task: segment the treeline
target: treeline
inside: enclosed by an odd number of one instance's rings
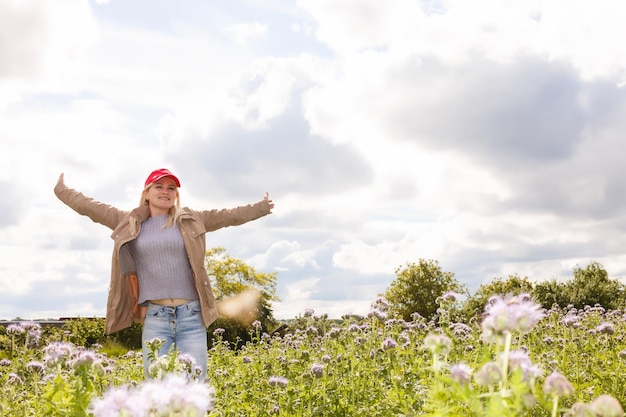
[[[446,295],[455,294],[453,317],[456,321],[466,322],[480,317],[489,299],[494,295],[517,294],[528,293],[533,300],[548,309],[556,305],[563,308],[570,306],[578,309],[599,305],[608,310],[616,310],[626,306],[625,286],[616,278],[610,278],[608,272],[600,263],[593,261],[584,267],[574,267],[572,278],[562,281],[553,278],[541,281],[532,281],[527,277],[512,275],[506,278],[495,278],[487,284],[482,284],[474,294],[470,294],[466,286],[460,283],[451,272],[442,271],[437,261],[421,259],[418,263],[409,263],[396,270],[396,278],[383,295],[388,305],[388,311],[391,316],[408,320],[416,313],[429,320],[437,320],[440,298]]]
[[[625,286],[616,278],[610,278],[608,273],[600,263],[593,261],[584,267],[574,267],[572,278],[562,281],[552,279],[541,281],[532,281],[527,277],[512,275],[506,278],[494,278],[491,282],[481,285],[475,293],[471,294],[465,285],[460,283],[452,272],[443,271],[437,261],[421,259],[417,262],[409,262],[395,270],[395,278],[378,300],[372,300],[372,310],[379,309],[383,304],[385,317],[412,321],[418,316],[430,321],[440,322],[440,308],[444,297],[446,320],[464,323],[479,320],[490,297],[499,295],[527,293],[535,301],[547,309],[557,305],[563,308],[569,306],[579,309],[599,305],[608,310],[622,309],[626,306]],[[276,293],[276,273],[265,273],[256,271],[241,260],[229,256],[223,248],[214,248],[207,251],[205,266],[209,272],[216,297],[219,302],[251,289],[256,290],[260,295],[255,311],[248,312],[257,320],[240,320],[221,317],[206,331],[210,346],[215,338],[229,342],[232,347],[240,347],[246,343],[259,331],[266,333],[293,331],[301,327],[302,315],[286,321],[278,321],[273,317],[272,302],[278,300]],[[111,335],[105,335],[104,318],[81,318],[65,322],[61,327],[50,327],[42,331],[42,338],[69,341],[82,347],[97,344],[108,346],[112,353],[141,348],[141,326],[135,323],[131,327]],[[0,326],[0,352],[9,349],[15,338],[8,335],[5,326]],[[327,315],[321,314],[317,319],[327,324],[332,325]]]

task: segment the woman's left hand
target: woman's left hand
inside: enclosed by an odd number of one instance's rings
[[[269,196],[268,192],[266,192],[264,198],[264,200],[268,201],[271,210],[272,209],[274,208],[274,204],[272,200],[268,198],[270,197]]]

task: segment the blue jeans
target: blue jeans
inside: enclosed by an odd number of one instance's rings
[[[202,319],[200,307],[200,302],[196,300],[174,307],[148,303],[142,334],[143,361],[146,377],[149,377],[149,366],[151,362],[148,358],[149,351],[145,343],[157,338],[165,341],[159,351],[158,356],[166,355],[172,344],[179,352],[191,355],[201,369],[200,381],[205,381],[206,375],[208,358],[207,332]]]

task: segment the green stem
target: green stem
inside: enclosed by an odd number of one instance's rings
[[[502,377],[501,390],[508,390],[508,368],[510,348],[511,348],[512,335],[509,331],[506,335],[504,350],[501,354],[500,358],[501,360]]]
[[[555,395],[553,398],[552,411],[551,417],[557,417],[559,398],[559,397]]]

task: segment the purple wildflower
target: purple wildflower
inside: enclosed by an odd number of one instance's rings
[[[321,364],[314,363],[311,367],[311,371],[313,375],[317,378],[321,378],[323,376],[324,366]]]
[[[421,321],[425,320],[425,318],[417,312],[413,312],[415,313],[411,313],[411,315],[410,315],[414,322],[415,321]]]
[[[543,375],[543,370],[537,365],[533,364],[527,352],[521,349],[519,349],[510,351],[508,357],[509,369],[512,371],[519,369],[522,371],[522,379],[526,382],[531,382],[542,375]]]
[[[375,309],[382,311],[387,311],[389,307],[389,304],[387,300],[383,297],[377,297],[377,298],[371,305],[372,308]]]
[[[176,362],[179,364],[182,369],[190,375],[193,375],[195,370],[197,366],[197,362],[194,356],[187,353],[179,353],[176,358]]]
[[[268,381],[270,386],[281,386],[283,387],[288,385],[288,379],[284,377],[280,376],[270,376],[269,381]]]
[[[448,291],[441,296],[442,301],[449,302],[453,303],[456,302],[458,298],[458,294],[456,292],[452,291]]]
[[[30,371],[34,373],[43,373],[45,368],[44,364],[40,362],[36,361],[31,361],[27,363],[26,368]]]
[[[393,339],[388,337],[384,339],[382,343],[382,349],[385,350],[393,349],[397,347],[397,342]]]
[[[342,331],[342,329],[338,327],[332,327],[328,334],[329,337],[332,338],[338,338]]]
[[[64,362],[70,358],[76,347],[73,344],[64,342],[52,342],[43,348],[44,357],[43,358],[45,364],[50,366],[60,362]]]
[[[387,318],[387,313],[378,309],[373,309],[369,312],[367,317],[370,318],[374,317],[382,321],[385,321]]]
[[[210,410],[214,408],[214,389],[204,384],[188,380],[183,376],[170,374],[161,381],[152,381],[146,384],[142,388],[144,399],[147,393],[153,394],[146,399],[153,404],[161,404],[165,403],[166,407],[159,407],[159,411],[166,415],[171,415],[175,412],[179,412],[183,415],[195,415],[199,416],[204,415]],[[155,389],[146,389],[148,388],[157,388]]]
[[[123,355],[121,357],[125,359],[131,359],[136,357],[136,354],[133,350],[129,351]]]
[[[543,388],[543,392],[546,394],[560,397],[574,394],[574,388],[572,384],[567,380],[565,376],[555,371],[547,377],[544,382]]]
[[[127,415],[144,415],[145,410],[137,410],[142,405],[135,399],[133,399],[133,393],[129,391],[129,387],[116,387],[105,392],[103,398],[94,398],[90,404],[90,411],[96,417],[115,417],[126,414]]]
[[[10,335],[20,334],[25,332],[25,329],[18,323],[13,323],[15,324],[11,324],[6,327],[6,332],[9,336]]]
[[[538,304],[533,302],[527,294],[519,294],[521,295],[504,297],[498,296],[491,297],[485,309],[485,315],[482,325],[483,332],[481,337],[487,342],[494,342],[507,334],[515,332],[523,334],[529,333],[539,321],[545,317],[545,310]]]
[[[598,397],[590,403],[592,411],[595,413],[595,416],[602,417],[621,417],[625,414],[620,403],[617,399],[610,395],[604,394]]]
[[[352,323],[354,324],[350,324],[349,328],[348,326],[348,331],[351,332],[361,331],[361,327],[359,325]]]
[[[450,371],[450,375],[451,379],[462,385],[467,384],[471,381],[472,370],[469,366],[464,363],[459,363],[451,366]]]
[[[410,344],[410,340],[411,340],[410,336],[406,331],[402,331],[398,336],[398,342],[402,343],[403,346]]]
[[[23,384],[23,380],[15,373],[9,373],[8,376],[7,382],[8,384],[19,385]]]
[[[452,323],[450,326],[454,336],[463,339],[468,337],[471,333],[471,328],[467,325],[463,323]]]
[[[579,324],[580,318],[580,317],[574,314],[569,314],[569,313],[563,317],[561,321],[562,324],[569,327],[573,327]]]
[[[581,402],[575,402],[570,408],[563,416],[572,417],[596,417],[592,409],[590,404],[588,404]]]
[[[103,398],[95,398],[90,405],[90,410],[95,417],[109,417],[121,415],[127,415],[138,416],[149,415],[158,410],[159,415],[205,415],[207,411],[214,408],[214,390],[205,385],[188,380],[181,376],[171,374],[160,380],[150,380],[138,387],[134,388],[126,386],[111,389],[104,394]]]
[[[444,356],[448,354],[451,348],[452,342],[447,336],[443,335],[433,334],[428,334],[424,339],[423,344],[423,348],[430,351],[434,354],[444,355]]]
[[[26,322],[22,324],[22,326],[28,334],[28,344],[37,346],[39,342],[41,335],[41,327],[39,323],[31,322]]]
[[[613,323],[609,322],[604,322],[595,328],[595,332],[602,334],[613,335],[615,331],[615,329]]]
[[[487,386],[495,384],[502,380],[502,372],[498,364],[494,362],[486,362],[481,368],[474,376],[474,379],[476,383],[483,386]]]
[[[69,368],[76,369],[83,366],[88,367],[92,365],[97,361],[99,361],[99,357],[96,353],[86,350],[88,351],[78,351],[71,360],[68,361]]]

